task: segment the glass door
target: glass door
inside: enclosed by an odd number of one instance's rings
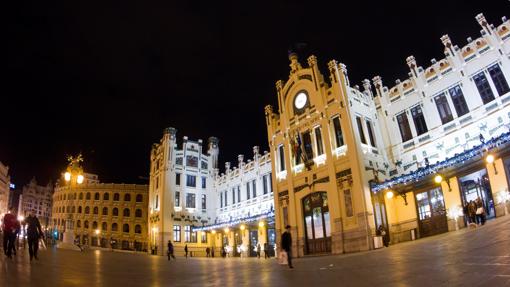
[[[439,187],[434,189],[418,193],[415,194],[416,200],[420,233],[421,237],[424,237],[441,233],[448,231],[447,219],[443,195],[441,188]]]
[[[326,192],[318,192],[309,195],[303,199],[303,206],[305,219],[306,251],[307,254],[322,253],[326,253],[331,252],[330,217]]]

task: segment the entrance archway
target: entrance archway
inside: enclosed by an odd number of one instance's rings
[[[303,207],[305,234],[306,238],[305,251],[306,254],[331,253],[331,239],[330,220],[330,216],[327,196],[327,192],[315,192],[302,199]]]

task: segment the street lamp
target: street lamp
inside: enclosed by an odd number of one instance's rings
[[[386,197],[387,199],[391,199],[395,196],[394,195],[393,191],[390,190],[386,192]]]
[[[488,154],[485,159],[487,163],[494,165],[493,166],[495,175],[499,174],[498,173],[497,169],[496,168],[495,159],[494,155],[490,154]]]
[[[446,183],[448,187],[448,191],[450,192],[452,191],[451,188],[449,181],[450,180],[445,179],[442,174],[436,174],[435,178],[434,176],[434,181],[437,185],[438,183],[440,186],[443,181],[446,182]]]

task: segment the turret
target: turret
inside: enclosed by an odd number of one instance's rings
[[[219,139],[215,137],[209,137],[208,142],[208,153],[211,157],[211,168],[218,168],[219,145]]]

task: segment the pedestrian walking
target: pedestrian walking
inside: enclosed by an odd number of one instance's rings
[[[264,244],[264,251],[265,259],[268,259],[269,257],[269,251],[268,244],[266,241]]]
[[[380,225],[377,230],[376,234],[381,236],[383,241],[383,245],[386,247],[390,246],[389,245],[389,237],[387,233],[385,228],[381,225]]]
[[[188,257],[188,248],[187,243],[184,248],[185,256],[187,260]]]
[[[214,258],[214,245],[211,249],[211,257]]]
[[[472,200],[471,200],[468,205],[468,214],[470,223],[477,224],[476,217],[476,205],[474,201]]]
[[[174,247],[171,241],[169,239],[167,246],[168,244],[168,249],[167,253],[168,261],[170,261],[170,258],[173,258],[175,261],[176,259],[174,255]]]
[[[260,255],[261,249],[260,243],[258,243],[256,248],[257,258],[260,259]]]
[[[289,268],[294,268],[292,264],[291,257],[292,257],[291,250],[292,244],[292,240],[290,232],[290,225],[287,225],[286,227],[286,231],[282,234],[281,243],[282,249],[287,253],[287,257]]]
[[[26,225],[27,238],[29,246],[29,251],[30,259],[31,261],[34,257],[37,261],[38,259],[38,255],[39,239],[44,236],[43,235],[43,234],[40,223],[36,216],[31,213],[29,213],[28,217],[25,219]]]
[[[13,214],[9,212],[4,215],[2,226],[3,236],[3,245],[4,253],[8,258],[12,258],[12,250],[14,247],[14,243],[16,238],[15,236],[16,232],[17,220],[14,214]]]
[[[210,257],[210,249],[208,246],[206,249],[206,257]]]
[[[475,202],[476,208],[476,213],[477,223],[483,225],[485,224],[485,214],[486,214],[484,205],[483,204],[482,200],[478,197]]]

